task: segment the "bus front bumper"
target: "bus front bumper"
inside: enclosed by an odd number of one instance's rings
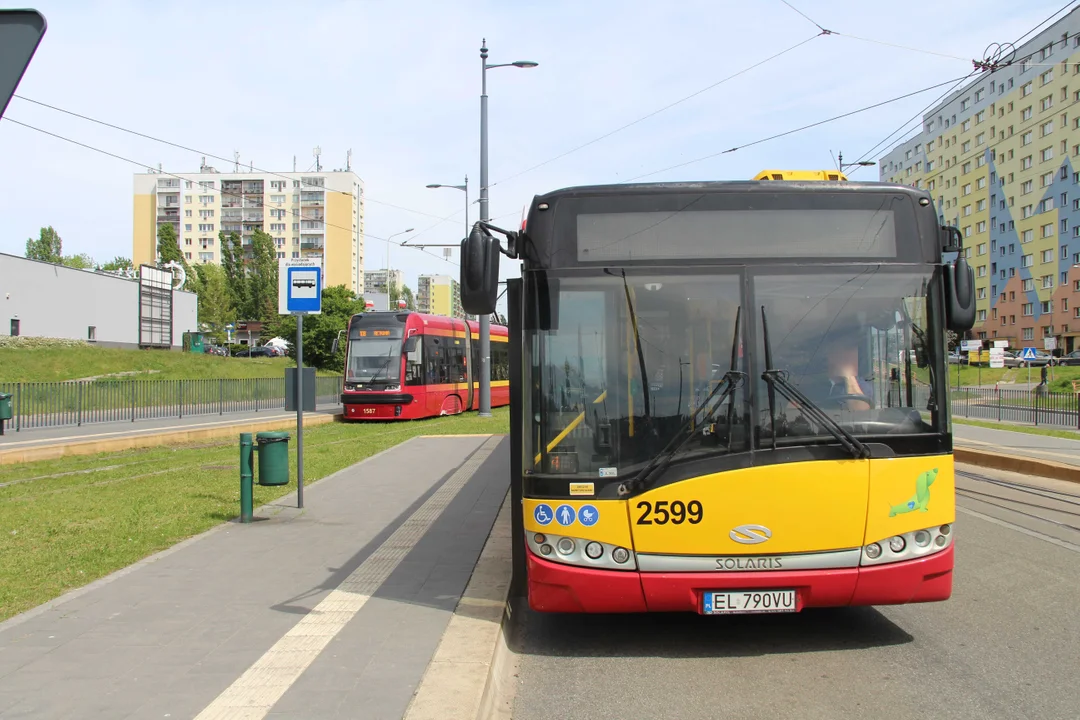
[[[880,605],[943,601],[951,596],[955,546],[951,546],[930,556],[907,561],[869,567],[802,571],[710,573],[650,573],[591,569],[550,562],[534,554],[526,547],[529,605],[534,611],[564,613],[701,612],[704,592],[735,590],[795,589],[796,608]]]

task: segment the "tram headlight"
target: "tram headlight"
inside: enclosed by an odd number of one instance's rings
[[[895,553],[900,553],[906,548],[906,543],[903,537],[895,536],[889,540],[889,546],[891,551]]]
[[[574,541],[568,537],[561,537],[557,543],[557,548],[560,554],[565,555],[569,555],[574,552],[575,546],[576,548]]]
[[[599,559],[603,553],[603,547],[599,542],[592,541],[585,545],[585,554],[591,559]]]
[[[867,556],[871,559],[875,559],[879,557],[882,553],[882,549],[880,545],[876,543],[873,543],[865,547],[865,552]]]
[[[546,544],[540,545],[540,551],[543,555],[547,556],[551,554],[553,550],[551,546]]]
[[[619,564],[624,564],[629,560],[630,554],[628,550],[621,547],[617,547],[612,552],[612,559]]]
[[[546,541],[546,536],[541,533],[536,533],[533,538],[538,545],[543,545]]]
[[[935,544],[940,547],[945,547],[943,546],[947,543],[947,539],[945,535],[940,535],[935,538]]]
[[[939,529],[940,535],[948,536],[951,532],[951,524],[943,524]]]
[[[917,546],[921,547],[925,547],[929,545],[931,541],[931,536],[929,532],[925,530],[918,530],[914,536],[914,541]]]

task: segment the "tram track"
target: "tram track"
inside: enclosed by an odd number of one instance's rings
[[[981,484],[979,488],[956,486],[957,497],[977,504],[982,509],[993,507],[1015,515],[1045,523],[1075,533],[1080,533],[1080,494],[1073,493],[1048,487],[991,477],[987,475],[958,470],[955,476]]]

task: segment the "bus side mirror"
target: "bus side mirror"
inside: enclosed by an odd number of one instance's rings
[[[462,309],[469,314],[478,315],[489,315],[495,311],[498,287],[500,251],[497,240],[477,223],[461,244],[460,287]]]
[[[952,264],[944,266],[945,278],[945,309],[948,329],[954,332],[961,333],[968,331],[974,326],[976,317],[975,298],[975,284],[974,271],[961,254]]]
[[[405,354],[410,354],[414,352],[417,348],[418,342],[415,336],[407,339],[404,344],[403,347]]]
[[[339,340],[336,336],[332,341],[332,345],[330,353],[332,356],[336,356],[338,352],[339,348]]]

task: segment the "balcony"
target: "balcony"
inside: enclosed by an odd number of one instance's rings
[[[263,214],[261,210],[253,211],[245,209],[243,213],[243,220],[246,222],[263,222],[264,218]]]
[[[302,242],[300,246],[302,251],[317,251],[321,252],[324,248],[323,242]]]

